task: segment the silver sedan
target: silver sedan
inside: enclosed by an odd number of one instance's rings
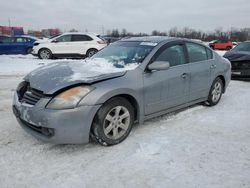
[[[41,140],[60,144],[71,143],[88,143],[90,137],[102,145],[113,145],[122,142],[129,134],[135,122],[142,124],[145,120],[171,112],[198,103],[203,102],[210,106],[214,106],[219,102],[229,83],[231,74],[231,66],[229,61],[221,57],[205,45],[191,40],[162,37],[142,37],[121,40],[110,45],[99,52],[89,59],[82,61],[53,63],[36,70],[27,75],[19,85],[15,93],[13,104],[13,111],[19,123],[28,133]]]

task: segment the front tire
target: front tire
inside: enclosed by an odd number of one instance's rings
[[[219,77],[215,79],[211,87],[208,98],[207,103],[209,106],[213,106],[219,103],[220,100],[223,92],[223,86],[224,88],[222,80]]]
[[[52,54],[50,50],[46,49],[41,49],[40,51],[39,49],[38,55],[40,59],[51,59],[52,58]]]
[[[132,106],[129,101],[124,98],[120,97],[115,97],[106,102],[99,110],[96,115],[92,126],[91,131],[92,138],[100,144],[105,146],[109,146],[117,144],[125,140],[131,131],[133,123],[134,123],[134,110]]]

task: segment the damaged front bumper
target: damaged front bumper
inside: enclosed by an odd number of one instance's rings
[[[101,105],[85,106],[80,106],[74,109],[56,110],[46,109],[45,107],[50,99],[46,98],[40,99],[40,101],[36,104],[34,106],[22,103],[18,99],[17,93],[15,92],[13,102],[13,112],[15,115],[18,122],[24,130],[33,136],[40,140],[47,142],[59,144],[64,144],[89,143],[89,135],[92,122],[96,113]]]

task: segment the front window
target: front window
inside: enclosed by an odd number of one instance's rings
[[[169,62],[169,63],[171,67],[174,66],[185,64],[185,59],[183,45],[176,45],[169,47],[162,51],[159,55],[155,60],[156,61],[165,61]]]
[[[16,42],[19,43],[27,42],[26,41],[26,39],[24,38],[18,37],[17,39],[16,37]]]
[[[232,51],[250,51],[250,42],[244,42],[246,43],[242,43],[238,45],[234,48],[233,47]]]
[[[117,42],[110,45],[105,48],[94,55],[91,59],[100,58],[104,59],[111,63],[112,63],[117,67],[123,67],[126,65],[134,63],[142,63],[142,62],[151,51],[157,44],[158,43],[144,42],[134,42],[130,41],[132,42]]]
[[[71,40],[71,35],[64,35],[55,39],[57,42],[70,42]]]

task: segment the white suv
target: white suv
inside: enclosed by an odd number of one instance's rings
[[[93,34],[85,33],[64,33],[64,34],[57,36],[46,41],[36,42],[34,44],[32,54],[42,59],[49,59],[55,57],[89,57],[93,55],[98,51],[108,45],[106,43],[105,41]]]

